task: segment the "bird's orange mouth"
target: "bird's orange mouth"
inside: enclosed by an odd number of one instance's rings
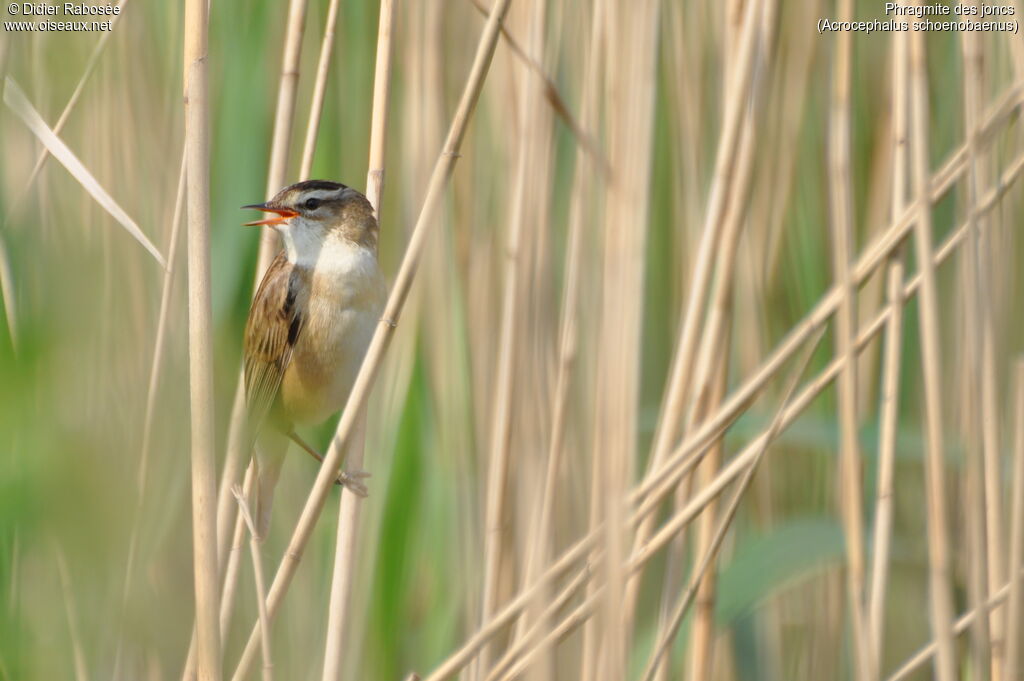
[[[271,226],[285,223],[285,221],[298,215],[296,211],[289,209],[270,206],[265,203],[263,204],[254,204],[241,207],[244,209],[253,209],[275,214],[275,216],[261,220],[244,223],[244,226],[258,226],[267,225]]]

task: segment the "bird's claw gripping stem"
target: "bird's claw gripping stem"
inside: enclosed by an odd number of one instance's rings
[[[336,484],[341,485],[357,496],[365,499],[368,495],[368,490],[365,484],[361,480],[371,477],[371,473],[361,470],[354,471],[342,471],[336,480]]]

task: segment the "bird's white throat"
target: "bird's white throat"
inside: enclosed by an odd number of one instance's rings
[[[328,232],[319,225],[311,223],[298,216],[293,219],[280,231],[288,261],[299,267],[307,268],[322,276],[339,276],[351,273],[358,274],[363,270],[376,270],[377,266],[375,254],[363,245],[351,242],[335,232]]]

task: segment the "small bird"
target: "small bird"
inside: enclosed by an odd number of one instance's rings
[[[254,511],[259,540],[266,537],[274,491],[290,439],[320,461],[323,457],[296,434],[294,426],[318,424],[344,406],[381,314],[387,291],[377,260],[378,225],[371,205],[363,193],[339,183],[322,180],[308,180],[286,187],[266,203],[242,206],[274,214],[269,218],[244,224],[271,226],[281,235],[284,247],[269,266],[253,300],[246,325],[244,340],[244,373],[249,443],[255,447],[256,475]],[[368,474],[360,472],[341,473],[337,482],[365,497],[366,491],[360,480]]]

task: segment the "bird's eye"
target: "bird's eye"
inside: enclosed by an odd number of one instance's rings
[[[313,210],[317,208],[320,204],[320,200],[313,198],[309,198],[304,203],[304,207],[308,210]]]

